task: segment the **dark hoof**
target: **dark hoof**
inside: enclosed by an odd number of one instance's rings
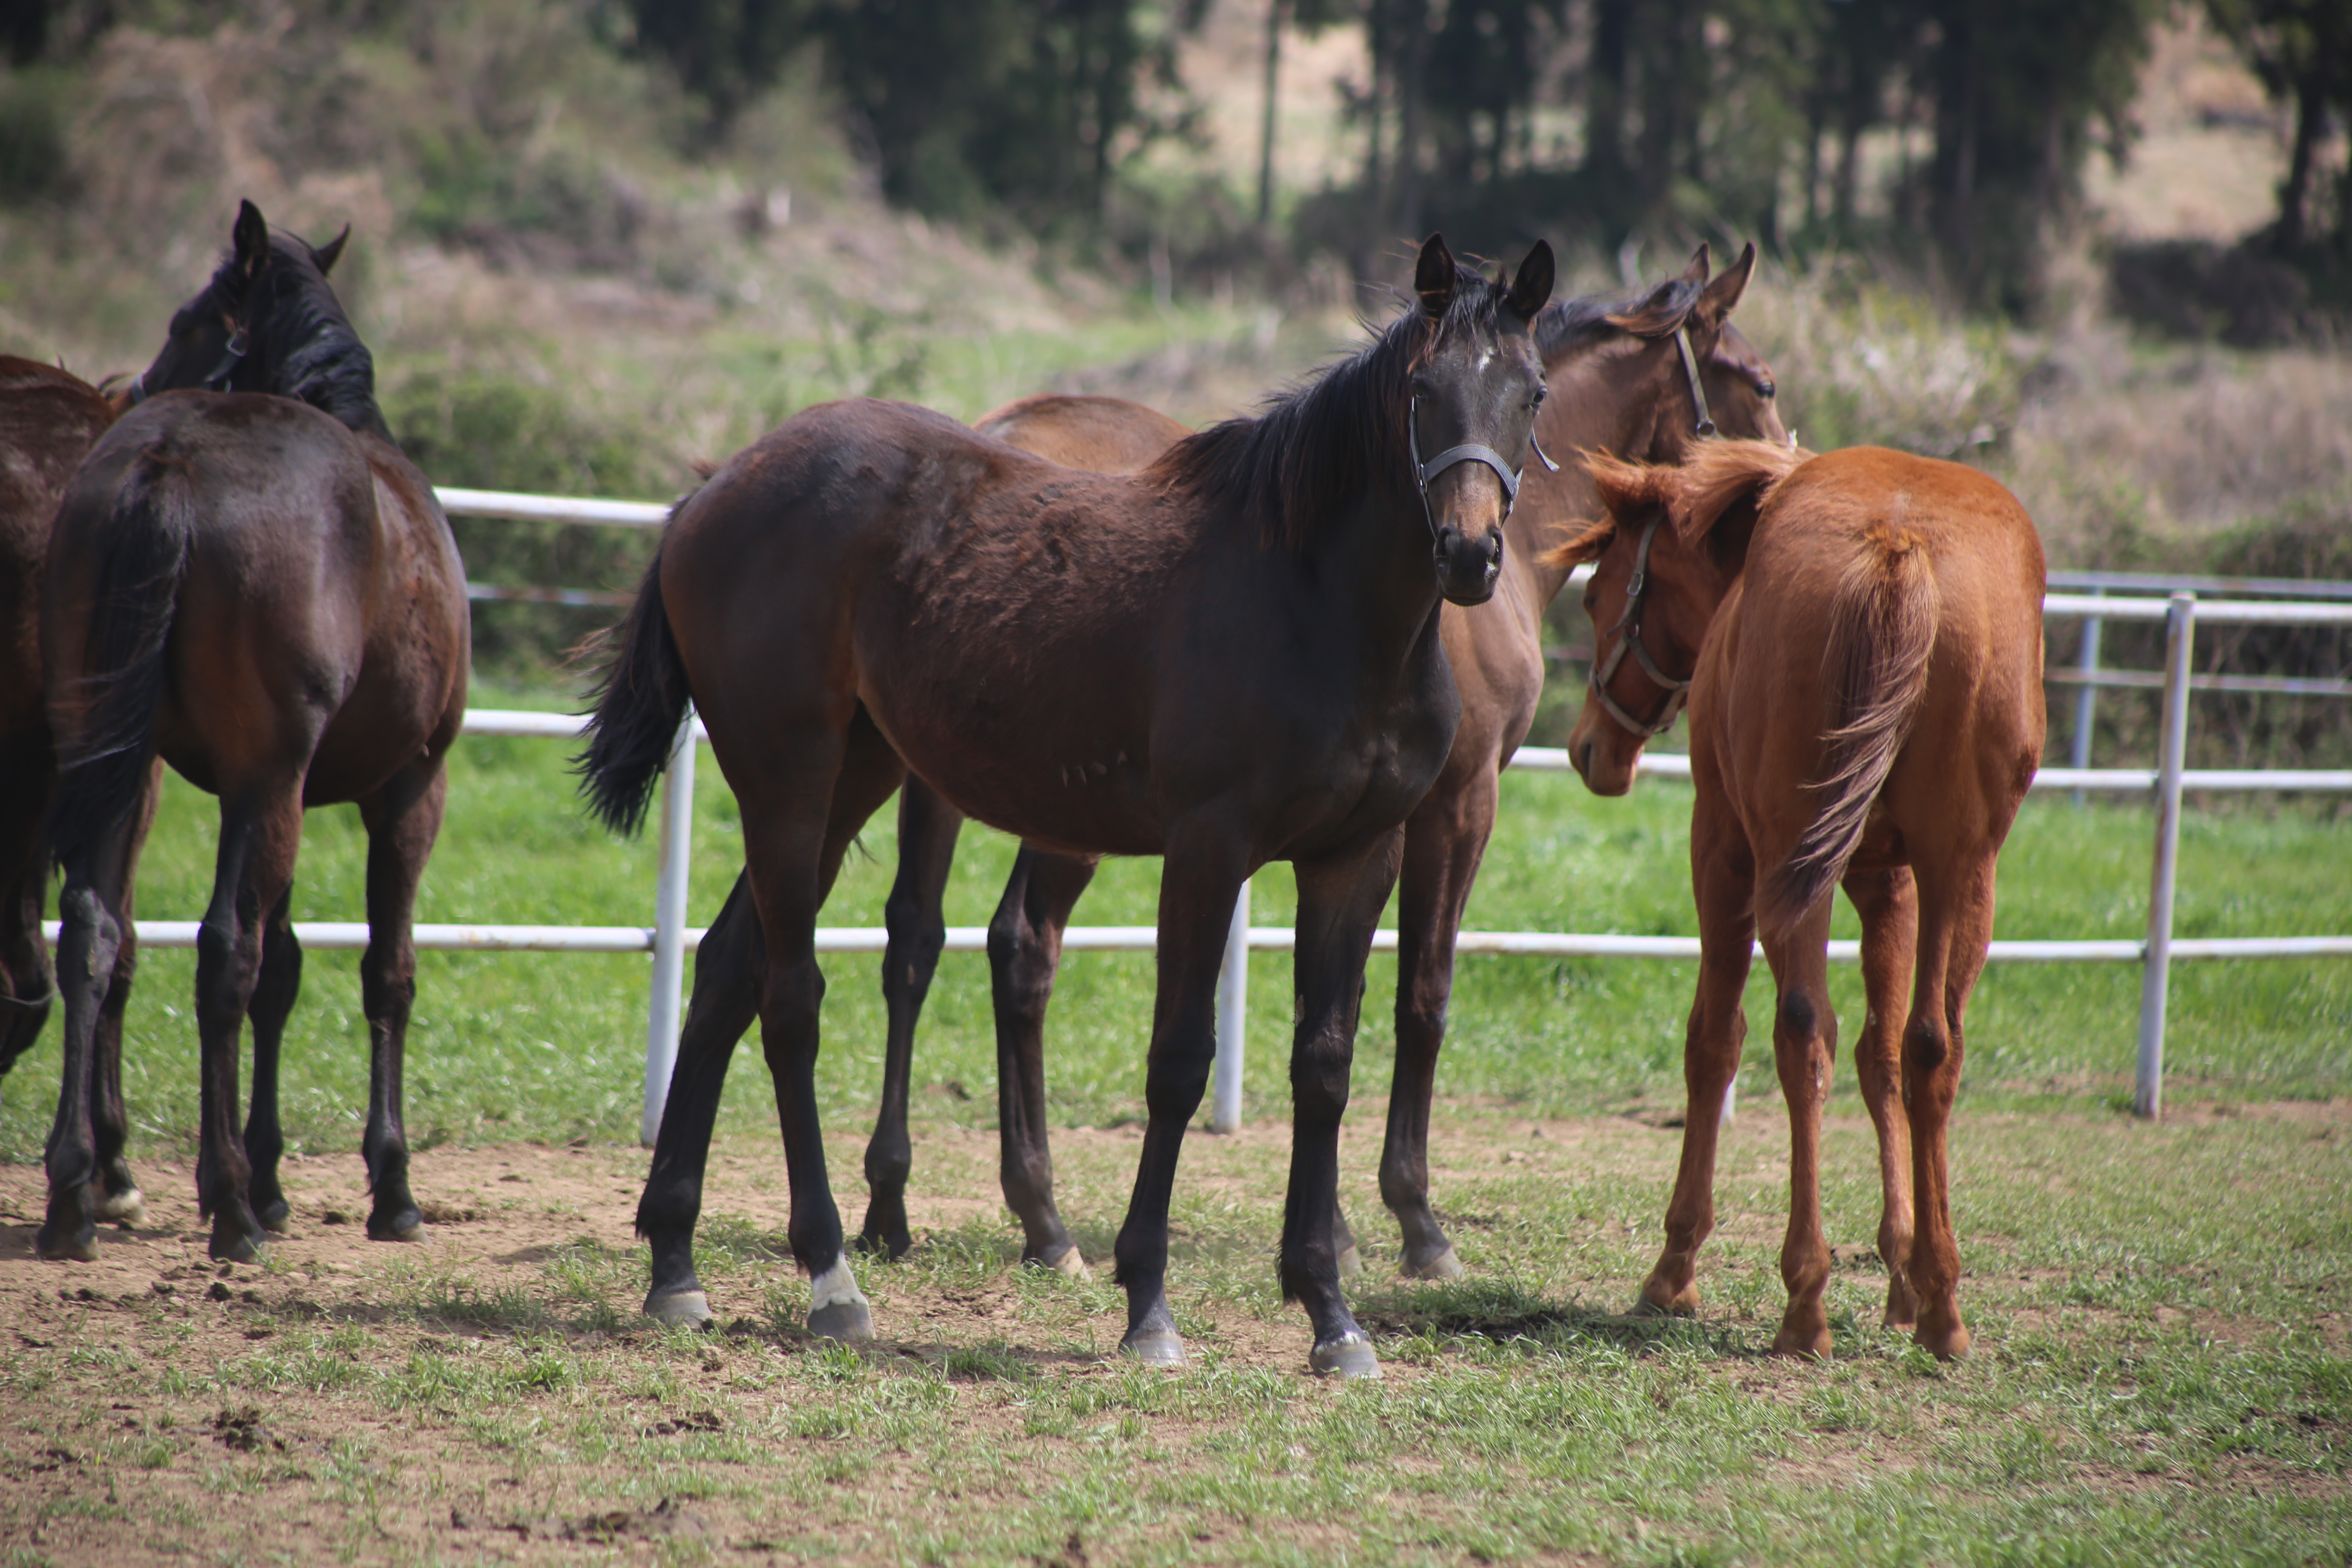
[[[705,1291],[697,1288],[650,1293],[643,1307],[644,1314],[666,1326],[708,1329],[715,1322]]]
[[[1335,1260],[1338,1278],[1346,1279],[1360,1275],[1365,1270],[1360,1249],[1357,1245],[1351,1242],[1339,1250]]]
[[[371,1215],[367,1227],[367,1237],[372,1241],[419,1243],[428,1240],[428,1231],[420,1211],[413,1205],[387,1216]]]
[[[54,1260],[92,1262],[97,1258],[94,1227],[85,1225],[76,1229],[60,1230],[49,1225],[43,1225],[37,1237],[37,1251],[41,1258]]]
[[[1184,1345],[1180,1334],[1172,1329],[1146,1329],[1129,1333],[1119,1344],[1120,1352],[1150,1366],[1180,1370],[1186,1365],[1188,1360]]]
[[[903,1258],[912,1247],[911,1235],[904,1234],[891,1235],[868,1232],[861,1234],[850,1243],[850,1249],[861,1255],[894,1261]]]
[[[1417,1265],[1407,1259],[1401,1270],[1402,1277],[1425,1280],[1453,1280],[1464,1278],[1466,1272],[1454,1247],[1449,1244],[1444,1249],[1427,1261]]]
[[[830,1302],[812,1309],[808,1321],[809,1332],[819,1337],[845,1342],[865,1342],[876,1337],[869,1306],[866,1301],[851,1300]]]
[[[209,1242],[208,1254],[214,1260],[246,1264],[259,1263],[264,1254],[264,1237],[233,1228],[224,1229],[216,1227]]]
[[[1344,1381],[1381,1378],[1382,1371],[1370,1342],[1360,1332],[1351,1332],[1334,1340],[1315,1345],[1310,1355],[1310,1367],[1318,1375],[1337,1377]]]
[[[291,1207],[283,1197],[257,1206],[257,1215],[265,1229],[275,1234],[283,1235],[288,1231]]]

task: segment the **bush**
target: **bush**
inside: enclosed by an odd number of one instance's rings
[[[0,207],[22,206],[61,191],[66,184],[68,163],[66,100],[60,78],[51,71],[23,69],[0,74]]]

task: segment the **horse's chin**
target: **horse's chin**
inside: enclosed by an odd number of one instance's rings
[[[1569,749],[1570,763],[1591,793],[1601,797],[1614,798],[1627,795],[1633,785],[1643,748],[1637,745],[1627,754],[1621,756],[1592,741],[1571,735]]]

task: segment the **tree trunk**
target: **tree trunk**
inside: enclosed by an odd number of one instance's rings
[[[1266,30],[1264,82],[1264,107],[1256,223],[1261,230],[1270,230],[1274,191],[1274,162],[1276,133],[1278,79],[1282,29],[1287,7],[1286,0],[1270,0]]]
[[[2303,248],[2308,237],[2308,208],[2315,151],[2326,124],[2326,106],[2319,77],[2315,71],[2296,83],[2297,116],[2289,169],[2279,189],[2280,213],[2276,234],[2277,248],[2289,254]]]

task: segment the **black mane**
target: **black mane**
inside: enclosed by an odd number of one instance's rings
[[[1368,346],[1304,383],[1270,397],[1256,415],[1225,420],[1174,444],[1146,473],[1255,522],[1265,545],[1303,551],[1321,522],[1377,485],[1404,486],[1411,475],[1402,437],[1410,410],[1410,374],[1438,342],[1455,332],[1495,330],[1508,291],[1469,268],[1457,267],[1456,287],[1445,315],[1433,321],[1416,304],[1409,307]]]
[[[392,437],[374,396],[373,356],[354,330],[307,243],[282,232],[270,235],[270,263],[250,287],[260,308],[250,316],[257,342],[251,358],[267,371],[267,384],[250,388],[310,403],[354,430]],[[222,297],[235,297],[235,258],[224,261],[212,287]]]
[[[1534,331],[1538,352],[1548,364],[1561,354],[1619,331],[1649,340],[1665,336],[1685,325],[1706,285],[1682,277],[1655,285],[1556,301],[1539,311]]]

